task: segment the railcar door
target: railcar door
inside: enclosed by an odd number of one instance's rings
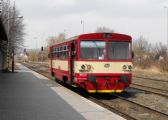
[[[53,54],[53,47],[50,47],[50,52],[48,56],[48,57],[50,60],[50,69],[54,68],[51,66],[53,66],[52,63],[53,58],[51,57],[53,57],[52,52]]]
[[[70,77],[72,83],[74,79],[74,67],[75,53],[75,44],[73,40],[70,44],[71,48],[70,46]]]

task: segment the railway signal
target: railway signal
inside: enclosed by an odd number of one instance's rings
[[[43,51],[44,49],[42,45],[41,50],[41,65],[43,62]]]
[[[43,51],[43,45],[41,48],[41,51]]]

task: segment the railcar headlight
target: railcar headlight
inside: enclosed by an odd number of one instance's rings
[[[130,64],[128,67],[131,71],[132,67]]]
[[[91,65],[87,65],[87,69],[91,70],[89,69],[91,69]]]
[[[126,65],[123,65],[123,68],[124,70],[128,68],[127,67]]]
[[[85,69],[85,65],[82,65],[81,68],[82,69],[84,70]]]

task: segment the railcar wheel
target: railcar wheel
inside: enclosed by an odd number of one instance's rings
[[[54,75],[54,79],[56,82],[60,82],[59,81],[57,77],[55,73]]]

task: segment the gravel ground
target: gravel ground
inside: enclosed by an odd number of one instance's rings
[[[161,112],[168,114],[168,99],[164,97],[153,94],[139,93],[137,95],[136,93],[133,97],[129,97],[128,99],[135,102],[145,106]]]
[[[163,80],[168,81],[168,73],[154,72],[152,72],[148,70],[149,71],[143,70],[136,70],[136,68],[133,72],[133,76],[141,77],[145,77],[155,79],[161,80],[159,79]]]
[[[136,78],[133,77],[133,78],[132,82],[138,84],[151,87],[156,88],[158,88],[164,90],[168,90],[168,82],[156,81],[146,79]]]
[[[138,120],[167,120],[167,116],[165,115],[161,115],[145,108],[141,107],[139,107],[136,105],[124,100],[116,98],[108,100],[100,100],[106,104],[115,108],[122,112],[127,114],[137,119]]]
[[[163,80],[168,81],[168,73],[154,72],[152,72],[148,70],[149,71],[145,70],[138,70],[134,69],[133,73],[133,78],[132,82],[138,84],[151,87],[158,88],[164,90],[168,90],[168,82],[156,81],[148,79],[137,78],[135,77],[134,76],[148,78],[160,80]]]
[[[135,95],[135,98],[130,97],[129,99],[143,105],[147,106],[151,108],[165,113],[168,114],[168,99],[164,97],[154,94],[147,94],[143,93],[139,93]],[[157,88],[165,90],[168,90],[168,82],[154,81],[146,79],[136,78],[133,77],[133,81],[131,82],[138,84],[151,87]],[[155,79],[168,81],[168,73],[159,73],[147,71],[141,70],[134,70],[133,72],[133,76],[143,77]]]

